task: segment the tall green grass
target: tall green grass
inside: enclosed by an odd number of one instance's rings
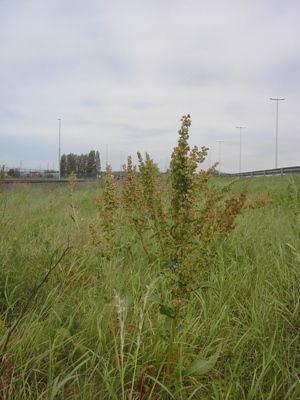
[[[245,211],[238,217],[238,226],[217,250],[216,256],[210,268],[203,271],[199,281],[209,281],[215,287],[196,290],[186,303],[179,328],[180,336],[176,367],[168,381],[163,378],[162,368],[166,362],[168,341],[164,327],[164,317],[158,313],[158,305],[148,300],[153,296],[167,292],[164,280],[159,277],[159,266],[155,261],[150,265],[146,254],[141,251],[138,237],[121,220],[119,229],[125,234],[114,252],[115,256],[109,261],[102,257],[93,243],[88,224],[97,222],[98,214],[94,199],[102,192],[100,187],[74,186],[72,201],[68,187],[38,187],[27,185],[6,189],[1,193],[0,266],[0,332],[2,345],[8,331],[20,314],[27,299],[68,244],[74,247],[52,273],[49,280],[36,295],[28,310],[11,337],[1,365],[0,397],[4,399],[160,399],[298,399],[300,395],[300,331],[299,286],[300,264],[288,243],[300,252],[299,203],[296,196],[291,196],[291,189],[300,191],[300,177],[265,177],[252,179],[249,191],[249,198],[267,197],[272,201],[263,208]],[[186,365],[197,359],[209,360],[221,343],[222,349],[215,366],[206,374],[199,376],[184,376]],[[234,188],[239,191],[246,181],[240,179]],[[221,186],[229,181],[215,178],[214,183]],[[72,219],[75,205],[77,222]]]

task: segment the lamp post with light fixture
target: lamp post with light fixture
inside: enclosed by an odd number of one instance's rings
[[[275,100],[276,102],[276,142],[275,159],[275,168],[277,168],[278,160],[278,101],[282,100],[286,100],[285,99],[284,97],[270,97],[270,100]]]
[[[59,161],[58,168],[59,166],[59,181],[61,178],[61,158],[60,154],[61,150],[61,119],[58,119],[59,123],[59,153],[58,157]]]
[[[217,141],[219,144],[219,177],[221,173],[221,143],[224,141],[222,140],[217,140]]]
[[[242,129],[247,127],[243,126],[237,126],[235,127],[240,129],[240,150],[239,165],[239,172],[241,175],[241,149],[242,133]]]

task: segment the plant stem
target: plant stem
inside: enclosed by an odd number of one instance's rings
[[[171,372],[171,360],[173,351],[173,347],[176,335],[176,330],[178,321],[180,306],[178,305],[176,305],[175,310],[175,314],[173,320],[172,318],[171,330],[171,334],[169,343],[168,348],[168,353],[166,371],[166,375],[169,376]]]

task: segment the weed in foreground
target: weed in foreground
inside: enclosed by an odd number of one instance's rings
[[[159,263],[168,291],[162,297],[150,296],[148,301],[152,300],[159,305],[160,313],[166,317],[165,327],[168,340],[168,347],[165,374],[167,378],[176,368],[178,362],[178,352],[181,346],[179,330],[184,315],[185,305],[192,293],[203,287],[214,287],[210,283],[199,281],[199,277],[209,266],[215,255],[218,248],[236,226],[236,218],[246,206],[247,191],[250,181],[247,181],[238,196],[230,192],[233,182],[219,190],[210,183],[213,169],[197,171],[198,166],[204,161],[208,150],[205,146],[200,150],[195,146],[191,151],[188,142],[191,119],[188,115],[182,117],[178,143],[172,154],[169,179],[165,180],[159,172],[156,165],[147,153],[144,161],[139,152],[139,174],[130,156],[126,167],[124,165],[124,181],[120,204],[131,226],[137,234],[143,249],[147,256],[149,266],[155,262]],[[111,172],[108,168],[106,186],[103,196],[96,200],[102,224],[102,240],[98,241],[101,246],[109,246],[108,256],[112,257],[113,247],[117,240],[117,222],[118,198],[116,185],[110,177]],[[206,374],[215,364],[222,348],[218,346],[215,353],[207,360],[196,360],[185,368],[184,376]],[[171,305],[165,303],[169,296],[171,300]],[[97,233],[94,229],[93,236]]]

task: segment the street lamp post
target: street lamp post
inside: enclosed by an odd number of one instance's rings
[[[243,126],[237,126],[235,127],[240,129],[240,149],[239,164],[239,173],[241,173],[241,149],[242,133],[242,129],[247,127]]]
[[[275,160],[275,168],[277,168],[278,160],[278,101],[282,100],[286,100],[285,99],[284,97],[270,97],[270,100],[275,100],[276,102],[276,143]]]
[[[210,148],[209,148],[209,168],[213,167],[212,166],[212,161],[211,152],[214,150]]]
[[[61,150],[61,119],[58,119],[59,123],[59,153],[58,157],[59,161],[58,168],[59,166],[59,181],[61,178],[61,158],[60,154]]]
[[[219,177],[221,173],[221,143],[224,141],[222,140],[217,140],[217,141],[219,144]]]

